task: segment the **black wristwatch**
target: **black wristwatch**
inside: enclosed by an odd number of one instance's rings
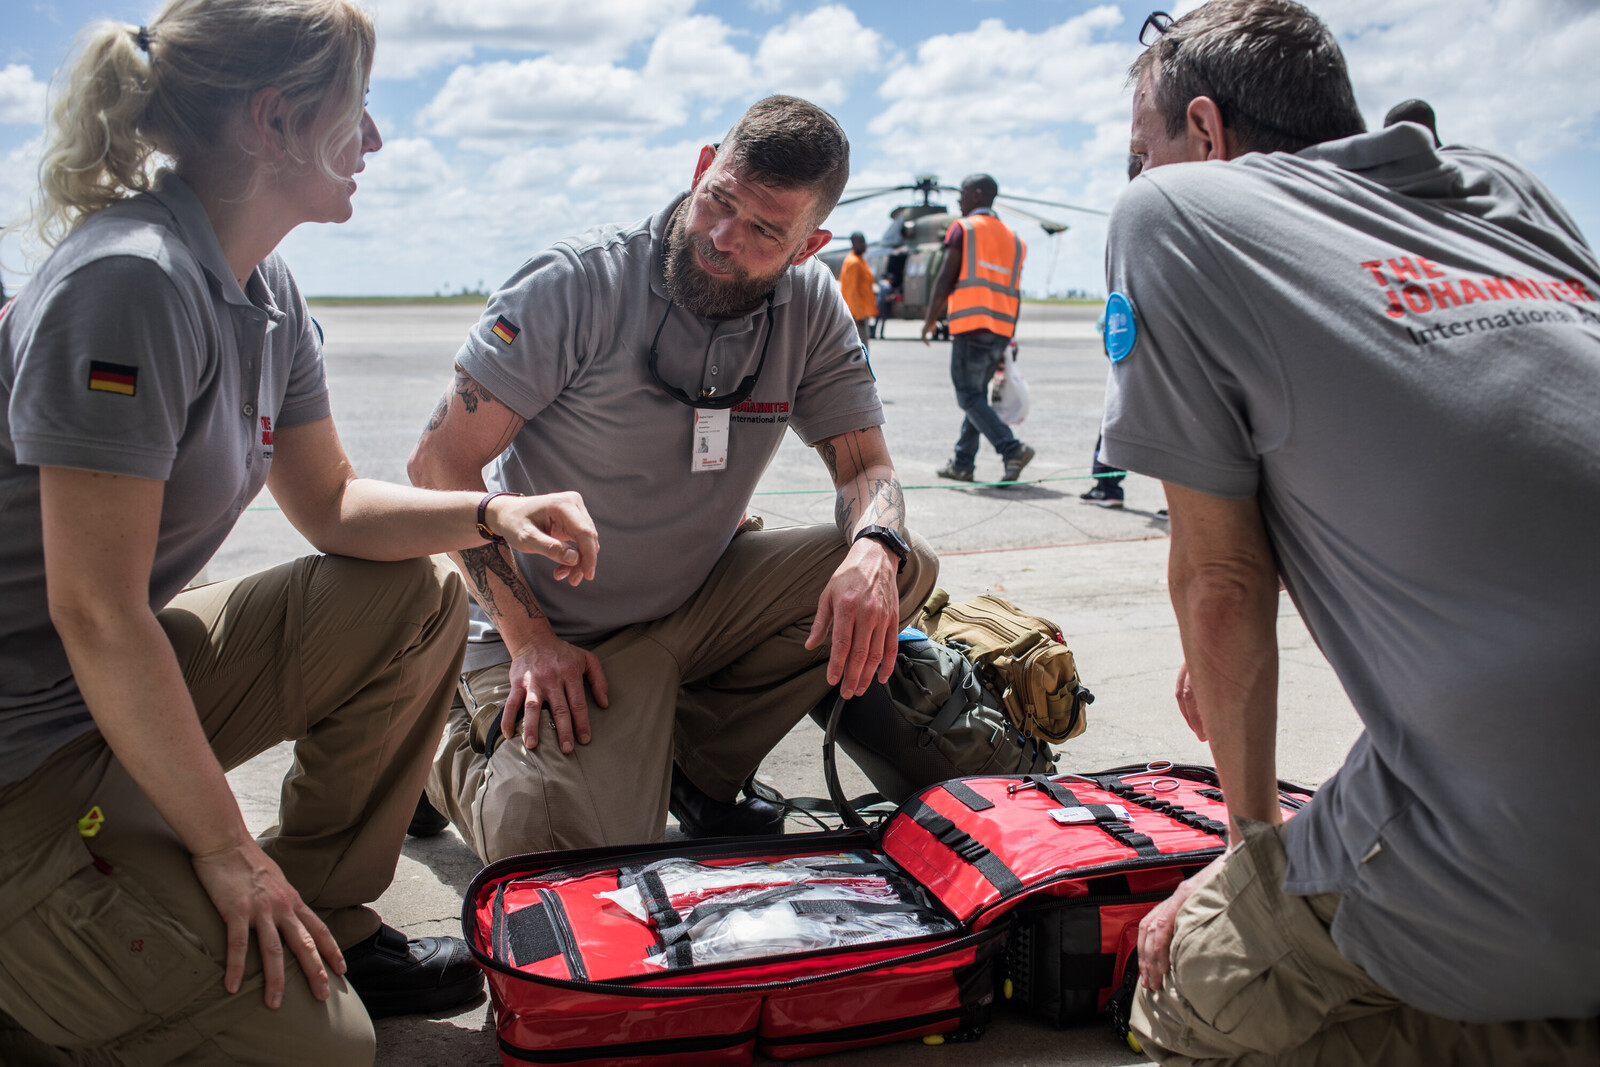
[[[889,548],[898,558],[897,573],[902,572],[909,554],[909,548],[905,540],[893,529],[882,525],[874,525],[863,528],[854,536],[853,542],[865,538],[874,539]]]

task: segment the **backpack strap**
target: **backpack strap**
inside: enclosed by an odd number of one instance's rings
[[[995,804],[959,780],[950,780],[942,783],[942,788],[951,796],[965,805],[969,810],[976,812],[993,808]]]
[[[968,674],[967,683],[952,692],[937,714],[921,729],[917,743],[919,747],[928,747],[952,727],[965,710],[980,700],[975,678]]]
[[[1162,813],[1192,829],[1223,838],[1227,838],[1227,828],[1223,823],[1154,795],[1141,792],[1115,775],[1101,775],[1095,779],[1103,788],[1129,803]],[[1203,795],[1211,791],[1200,791]],[[1215,796],[1221,798],[1220,792]]]
[[[913,798],[901,810],[915,822],[973,867],[1003,895],[1022,892],[1025,886],[1015,873],[987,847],[963,831],[947,818],[929,807],[919,799]]]
[[[828,717],[824,735],[823,758],[825,777],[829,797],[845,826],[863,830],[868,825],[845,795],[839,780],[836,762],[835,743],[845,703],[845,699],[840,691],[837,696]]]

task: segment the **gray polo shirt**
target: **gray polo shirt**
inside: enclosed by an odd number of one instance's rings
[[[1599,835],[1591,818],[1589,774],[1600,751],[1600,302],[1600,265],[1570,218],[1531,175],[1495,154],[1457,147],[1436,151],[1422,127],[1403,125],[1302,151],[1153,169],[1128,186],[1109,223],[1108,289],[1130,298],[1137,337],[1112,369],[1104,424],[1106,462],[1227,499],[1257,496],[1286,586],[1366,726],[1342,767],[1287,830],[1289,892],[1344,894],[1331,934],[1342,952],[1411,1005],[1462,1020],[1594,1016],[1600,1009]]]
[[[244,293],[231,273],[203,208],[185,183],[168,173],[154,193],[134,197],[94,214],[58,247],[0,316],[0,715],[0,784],[21,780],[62,744],[93,726],[48,613],[39,504],[38,466],[60,466],[163,481],[164,498],[150,585],[150,607],[160,609],[202,569],[266,479],[276,430],[321,419],[330,413],[318,338],[294,280],[275,254],[256,268]]]
[[[597,525],[601,546],[596,578],[575,588],[552,581],[550,561],[518,555],[518,561],[558,634],[569,640],[591,640],[627,625],[667,615],[698,589],[724,551],[787,427],[809,445],[842,433],[883,423],[882,409],[857,331],[830,272],[813,257],[786,272],[777,284],[769,307],[732,321],[708,321],[668,302],[662,276],[661,236],[681,197],[659,214],[630,226],[604,226],[558,243],[534,256],[494,296],[457,356],[459,365],[527,422],[490,473],[490,486],[525,492],[580,491]],[[756,370],[770,331],[766,361],[750,399],[730,413],[728,462],[725,470],[693,473],[690,453],[696,412],[665,393],[648,371],[648,353],[659,326],[659,377],[692,396],[708,386],[725,395]],[[496,640],[492,647],[469,650],[469,667],[506,659]],[[485,617],[474,607],[474,640],[494,639]]]

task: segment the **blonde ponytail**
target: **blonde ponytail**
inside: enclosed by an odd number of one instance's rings
[[[85,30],[74,58],[59,73],[31,229],[51,248],[86,218],[122,198],[150,188],[156,163],[164,158],[183,167],[208,154],[235,150],[220,141],[223,127],[259,88],[278,88],[286,101],[285,142],[290,158],[332,173],[333,156],[347,131],[327,122],[318,134],[314,121],[324,109],[339,117],[360,115],[376,39],[370,16],[348,0],[170,0],[146,28],[102,21]]]
[[[141,131],[151,92],[150,69],[137,41],[138,28],[110,22],[98,22],[85,31],[78,50],[57,87],[47,146],[40,168],[41,201],[34,215],[35,228],[45,243],[53,246],[83,218],[130,194],[149,188],[152,146]]]

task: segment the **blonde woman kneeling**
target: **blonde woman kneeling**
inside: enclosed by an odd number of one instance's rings
[[[54,251],[0,316],[0,925],[0,1062],[359,1064],[373,1059],[372,1015],[447,1008],[478,995],[482,978],[458,938],[405,939],[367,906],[387,888],[451,699],[465,636],[465,593],[455,573],[426,557],[503,536],[518,550],[546,555],[573,585],[594,573],[594,527],[576,494],[528,498],[424,491],[356,478],[331,420],[317,328],[275,246],[297,224],[346,221],[364,156],[382,143],[363,102],[375,42],[369,16],[343,0],[173,0],[145,28],[99,23],[60,82],[35,225]],[[319,554],[256,575],[183,592],[264,484]],[[257,841],[249,835],[223,772],[286,738],[297,742],[277,824]]]

